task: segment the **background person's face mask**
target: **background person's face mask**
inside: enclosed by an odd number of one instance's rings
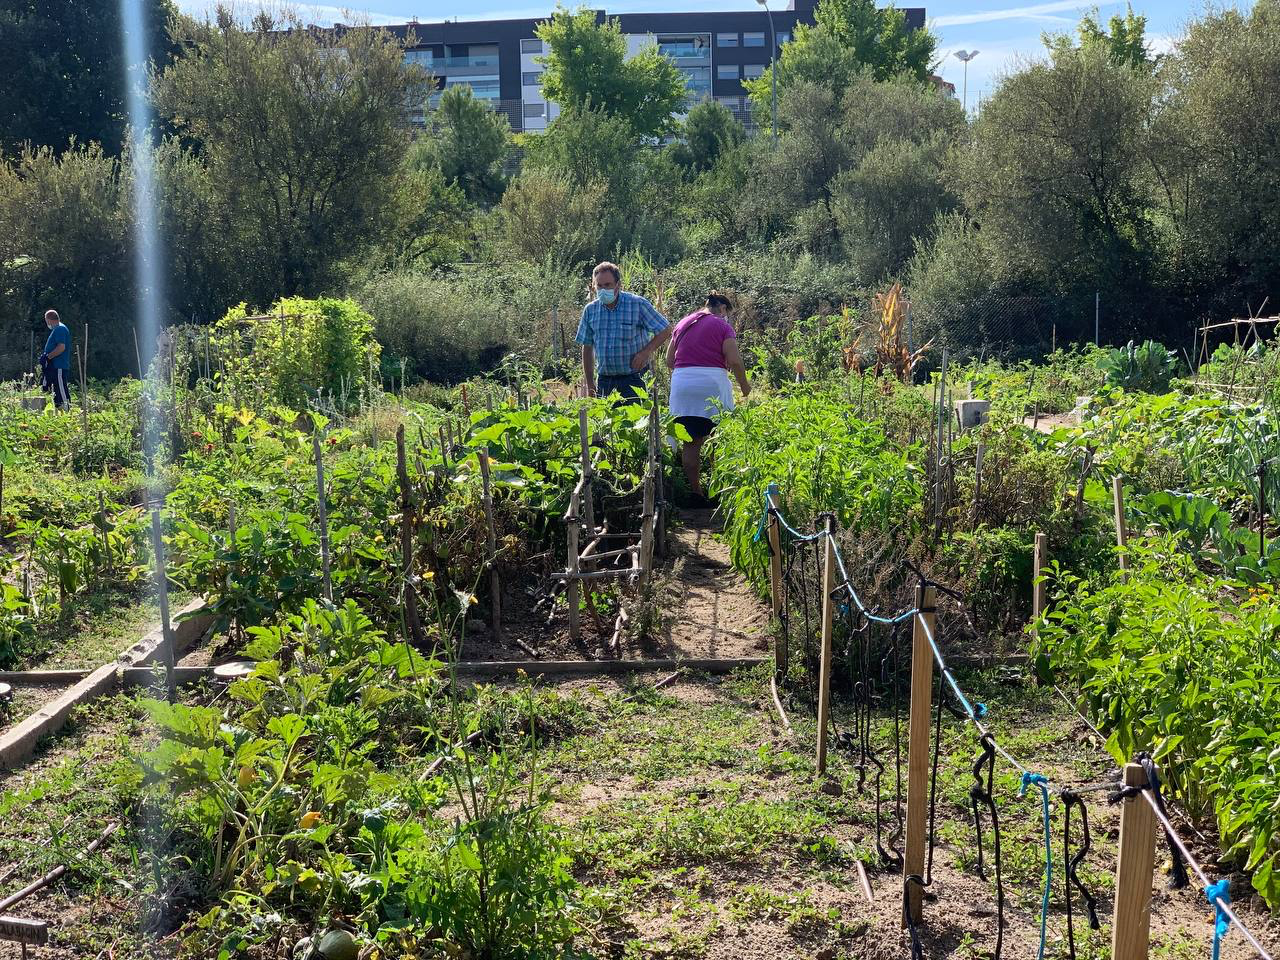
[[[597,298],[604,306],[610,306],[617,300],[617,290],[611,289],[597,289]]]

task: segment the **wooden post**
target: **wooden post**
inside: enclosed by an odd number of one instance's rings
[[[1037,625],[1045,608],[1045,586],[1042,578],[1043,570],[1047,562],[1047,536],[1039,532],[1035,534],[1033,558],[1033,634],[1039,631]]]
[[[580,488],[575,490],[571,498],[567,529],[567,572],[572,576],[568,581],[566,592],[568,608],[569,631],[571,639],[575,641],[580,637],[579,599],[580,583],[576,578],[580,568],[579,535],[580,527],[581,493]]]
[[[324,465],[321,438],[322,429],[317,426],[313,431],[313,448],[316,472],[317,509],[320,531],[320,541],[324,598],[332,604],[333,598],[332,583],[331,579],[326,494],[324,476]]]
[[[915,605],[919,611],[914,621],[910,696],[907,811],[905,827],[904,878],[906,905],[904,913],[904,927],[908,913],[914,924],[922,921],[922,888],[917,884],[905,882],[908,876],[923,876],[925,867],[930,746],[930,724],[934,661],[929,635],[935,628],[936,589],[931,586],[916,588]]]
[[[404,607],[407,632],[414,643],[421,647],[425,645],[425,635],[422,628],[417,605],[417,595],[414,583],[414,555],[413,544],[414,510],[407,468],[404,424],[397,426],[396,438],[397,452],[397,475],[401,493],[401,557],[404,580]]]
[[[97,494],[99,509],[99,521],[103,550],[103,558],[108,570],[111,565],[110,548],[107,533],[107,519],[104,496],[100,489]],[[3,465],[0,463],[0,491],[2,491],[3,477]],[[0,504],[2,504],[2,495],[0,495]]]
[[[1156,836],[1153,810],[1143,796],[1132,796],[1122,800],[1121,807],[1112,946],[1112,960],[1146,960],[1148,954],[1150,915]],[[1147,783],[1146,773],[1139,763],[1128,763],[1124,769],[1124,786],[1129,787],[1144,787]]]
[[[778,621],[778,628],[774,647],[775,677],[778,682],[784,682],[789,659],[788,640],[785,631],[781,630],[784,601],[780,525],[776,511],[779,509],[779,488],[777,484],[770,484],[765,492],[769,510],[767,528],[771,556],[770,569],[771,605],[774,618]]]
[[[985,451],[985,445],[980,441],[976,445],[975,464],[975,484],[973,510],[971,527],[976,530],[980,508],[982,473]]]
[[[596,534],[593,499],[588,410],[583,406],[579,412],[579,421],[581,452],[581,471],[585,484],[583,492],[583,517],[589,538],[594,538]]]
[[[166,690],[168,702],[172,704],[175,700],[176,690],[174,675],[175,661],[174,636],[171,625],[167,588],[167,576],[159,506],[153,506],[151,514],[151,529],[153,549],[155,556],[155,574],[161,619],[163,658],[166,674]]]
[[[823,593],[817,741],[817,771],[820,776],[826,772],[827,732],[830,704],[830,685],[834,612],[835,571],[835,517],[829,515],[826,519],[826,535],[824,539]]]
[[[1123,482],[1121,476],[1115,475],[1112,485],[1117,545],[1119,549],[1119,563],[1122,581],[1126,579],[1129,568],[1129,560],[1127,552],[1127,526],[1124,503]]]
[[[88,402],[87,379],[89,332],[89,326],[86,321],[84,328],[82,348],[78,352],[80,368],[82,408],[82,424],[84,433],[87,439],[88,433]]]
[[[481,471],[483,490],[483,502],[487,532],[487,562],[489,567],[491,616],[492,633],[495,639],[501,635],[501,604],[500,581],[496,566],[497,547],[491,488],[489,452],[487,446],[481,446],[477,453]]]
[[[228,549],[232,552],[236,551],[237,529],[237,519],[235,502],[231,500],[228,504]],[[233,585],[234,573],[231,563],[229,561],[226,579],[226,588],[229,594]],[[233,615],[230,622],[230,636],[234,639],[239,639],[239,633],[235,616]]]

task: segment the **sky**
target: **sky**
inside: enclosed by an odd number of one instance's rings
[[[925,6],[930,26],[939,39],[939,73],[955,85],[959,97],[965,90],[964,65],[953,55],[959,50],[979,52],[968,64],[967,92],[970,109],[991,92],[1000,75],[1022,59],[1043,53],[1042,35],[1046,32],[1072,32],[1081,15],[1096,6],[1104,22],[1113,14],[1125,12],[1126,0],[1031,0],[899,0],[898,6]],[[555,7],[555,0],[469,0],[465,3],[436,0],[349,0],[332,4],[268,1],[268,7],[295,9],[305,21],[324,25],[366,18],[373,24],[402,23],[414,18],[420,21],[528,18],[547,16]],[[1187,22],[1203,10],[1205,0],[1131,0],[1134,11],[1147,17],[1147,40],[1157,53],[1171,48]],[[590,0],[585,5],[605,9],[608,13],[758,9],[754,0]],[[179,0],[180,8],[200,15],[216,5],[217,0]],[[1219,0],[1220,4],[1248,9],[1253,0]],[[256,0],[236,0],[235,7],[254,9],[260,5]],[[773,9],[784,9],[787,0],[769,0]],[[578,6],[576,0],[565,5]]]

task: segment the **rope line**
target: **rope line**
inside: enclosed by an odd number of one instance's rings
[[[840,579],[834,590],[846,592],[863,621],[855,630],[855,612],[846,604],[840,608],[848,629],[847,653],[855,703],[856,746],[861,787],[866,778],[866,763],[875,765],[877,850],[887,864],[891,860],[882,843],[879,789],[884,770],[870,743],[870,712],[873,706],[870,679],[871,623],[891,628],[893,637],[881,662],[882,678],[892,655],[895,677],[900,674],[899,629],[913,618],[920,624],[939,670],[937,714],[930,775],[928,856],[924,876],[913,874],[903,878],[903,918],[910,935],[912,960],[924,960],[923,944],[909,907],[912,884],[922,889],[932,884],[938,759],[941,749],[941,719],[944,709],[957,712],[946,702],[944,680],[962,709],[956,715],[968,720],[978,733],[980,752],[973,764],[974,783],[969,790],[978,840],[978,875],[986,880],[980,806],[991,816],[997,904],[997,928],[994,960],[1000,960],[1003,941],[1004,896],[997,806],[993,797],[994,759],[997,753],[1021,775],[1020,798],[1033,786],[1040,790],[1045,852],[1045,869],[1037,960],[1044,960],[1052,884],[1051,787],[1065,803],[1063,846],[1069,955],[1076,960],[1071,891],[1073,887],[1083,898],[1091,929],[1100,929],[1096,902],[1076,873],[1092,848],[1086,806],[1081,794],[1110,790],[1109,803],[1140,794],[1151,807],[1165,833],[1173,864],[1173,888],[1187,885],[1186,865],[1199,877],[1206,899],[1215,910],[1212,960],[1219,960],[1221,942],[1232,923],[1263,960],[1274,958],[1231,908],[1228,877],[1213,883],[1179,837],[1168,817],[1157,770],[1149,754],[1136,757],[1147,773],[1147,787],[1115,789],[1111,782],[1056,789],[1047,777],[1028,768],[1001,745],[983,721],[988,715],[987,705],[970,701],[947,665],[934,631],[923,614],[934,611],[913,607],[891,616],[876,615],[866,606],[852,584],[835,535],[830,537]],[[754,540],[762,538],[771,515],[800,549],[790,552],[785,567],[783,628],[791,645],[790,596],[798,591],[804,616],[806,665],[812,667],[812,632],[807,571],[808,545],[814,545],[814,570],[819,568],[818,543],[829,534],[825,528],[805,535],[789,524],[779,509],[771,508],[766,491],[764,509]],[[899,683],[893,684],[895,749],[895,808],[898,830],[889,847],[900,864],[902,854],[893,844],[902,834],[901,712]],[[1073,807],[1079,807],[1083,840],[1074,856],[1071,852],[1070,830]],[[963,604],[963,597],[954,590],[932,581],[907,561],[906,565],[921,581]],[[1106,738],[1055,685],[1057,692],[1105,745]],[[858,652],[862,680],[854,680],[853,646],[855,634],[864,637]],[[799,577],[795,576],[795,554],[801,556]],[[855,739],[846,732],[844,739],[853,750]]]

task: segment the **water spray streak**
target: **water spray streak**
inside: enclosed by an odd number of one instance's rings
[[[154,184],[154,150],[150,139],[151,109],[146,95],[148,38],[141,0],[120,0],[126,71],[127,104],[132,135],[131,156],[134,182],[135,260],[137,303],[136,331],[144,374],[150,363],[160,329],[160,314],[163,297]]]

